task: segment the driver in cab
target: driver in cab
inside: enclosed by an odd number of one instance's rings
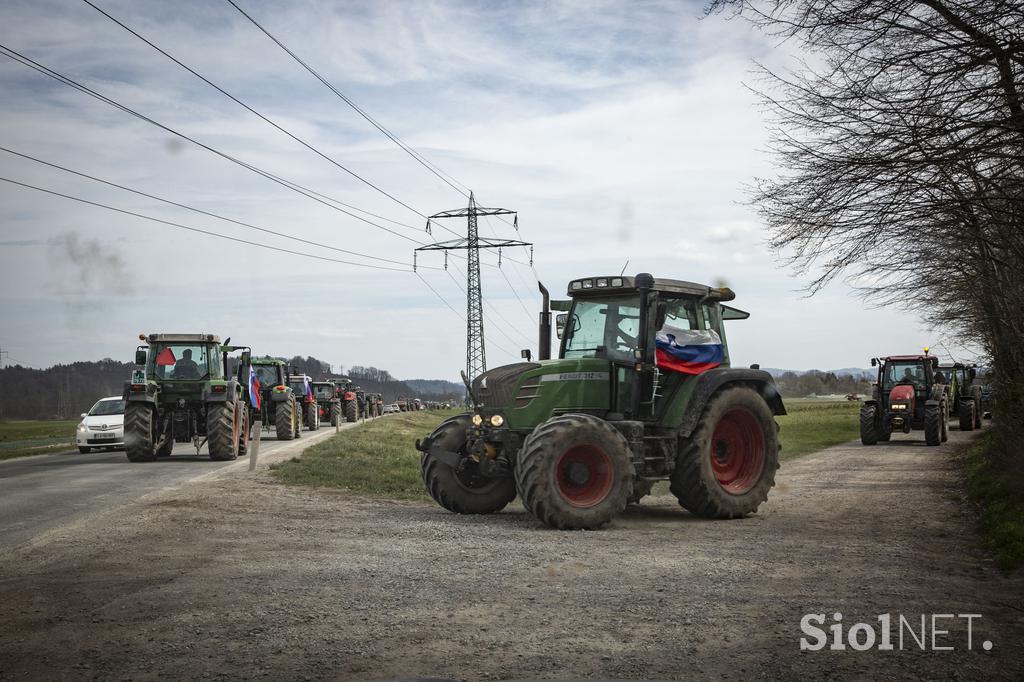
[[[174,365],[174,378],[181,379],[196,379],[200,378],[200,373],[198,364],[192,360],[192,349],[185,349],[182,353],[182,358]]]

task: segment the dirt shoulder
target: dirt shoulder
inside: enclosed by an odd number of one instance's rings
[[[517,506],[490,517],[459,517],[430,504],[388,502],[339,492],[278,485],[265,473],[230,472],[167,491],[55,532],[0,559],[0,679],[138,679],[216,677],[280,679],[554,677],[668,678],[829,676],[1024,679],[1024,575],[1003,576],[982,556],[961,501],[951,449],[967,437],[953,431],[950,444],[937,449],[899,440],[874,448],[843,444],[784,464],[770,502],[752,519],[716,523],[692,518],[667,497],[648,498],[603,532],[558,532],[540,528]],[[799,651],[800,619],[806,613],[843,614],[844,627],[860,621],[875,624],[877,614],[904,614],[919,631],[921,614],[982,614],[973,621],[973,651],[967,651],[964,619],[939,620],[937,644],[957,647],[952,651]],[[918,648],[906,634],[904,649]]]

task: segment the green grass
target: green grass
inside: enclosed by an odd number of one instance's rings
[[[780,454],[781,459],[787,459],[817,451],[826,447],[851,440],[859,437],[859,401],[850,401],[785,400],[788,415],[777,417],[780,428],[779,436],[782,447]]]
[[[74,448],[75,429],[80,421],[76,420],[41,420],[39,421],[10,421],[0,422],[0,460],[64,450]]]
[[[295,458],[271,467],[272,474],[283,482],[302,485],[338,487],[398,499],[427,499],[419,469],[419,453],[413,446],[415,440],[427,436],[438,423],[461,410],[445,411],[427,411],[394,414],[342,432],[305,450],[300,458]]]
[[[301,456],[271,467],[272,474],[282,482],[302,485],[336,487],[397,499],[423,500],[427,498],[419,473],[419,454],[413,447],[414,440],[428,435],[438,423],[460,411],[452,410],[441,412],[425,412],[395,414],[342,432],[306,449]],[[789,458],[857,438],[857,402],[796,401],[787,405],[790,415],[778,418],[782,428],[783,458]]]
[[[1011,476],[995,463],[991,455],[994,445],[993,433],[989,432],[976,443],[964,451],[961,462],[969,499],[977,505],[980,511],[978,523],[983,545],[991,552],[1000,568],[1010,570],[1024,566],[1024,482],[1019,475]]]

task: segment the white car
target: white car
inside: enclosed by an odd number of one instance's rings
[[[101,399],[95,403],[89,412],[81,414],[82,420],[76,431],[76,441],[79,451],[84,454],[95,448],[108,447],[124,447],[123,429],[124,409],[125,402],[120,395]]]
[[[397,413],[399,412],[399,408],[397,404],[386,404],[383,409],[383,414]]]

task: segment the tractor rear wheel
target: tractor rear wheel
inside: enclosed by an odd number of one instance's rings
[[[242,458],[248,454],[248,445],[251,435],[250,411],[248,405],[244,403],[240,403],[238,408],[242,411],[241,428],[239,435],[237,455]]]
[[[511,478],[489,478],[476,475],[474,464],[464,471],[457,471],[426,452],[421,454],[421,474],[429,494],[439,504],[450,511],[461,514],[486,514],[500,511],[514,499],[516,494],[515,483]],[[471,421],[469,415],[459,415],[443,421],[431,434],[431,441],[442,448],[454,452],[464,452]]]
[[[633,492],[634,471],[628,443],[623,435],[606,421],[587,414],[566,414],[553,417],[536,427],[526,439],[515,467],[516,489],[525,508],[542,523],[560,529],[590,529],[602,527],[624,510]]]
[[[341,419],[341,412],[340,405],[337,401],[331,404],[330,411],[330,426],[337,426]]]
[[[345,414],[346,422],[353,423],[357,421],[357,406],[355,401],[346,401],[344,410]]]
[[[216,461],[228,461],[236,459],[238,454],[238,442],[241,429],[239,405],[235,402],[207,403],[207,443],[210,459]]]
[[[301,438],[301,435],[304,418],[304,412],[303,403],[297,400],[294,403],[293,421],[294,437],[297,438]]]
[[[877,405],[873,404],[863,404],[860,409],[860,437],[863,445],[875,445],[880,439],[880,427],[878,417]]]
[[[676,466],[671,477],[670,489],[682,506],[693,514],[707,518],[738,518],[756,511],[774,485],[775,471],[779,469],[777,427],[771,410],[758,391],[745,387],[725,388],[711,398],[696,429],[689,438],[680,440]]]
[[[970,431],[974,430],[975,426],[974,405],[973,401],[963,400],[959,400],[959,427],[960,431]]]
[[[926,444],[930,446],[936,446],[940,444],[942,440],[942,424],[943,420],[942,409],[941,405],[926,405],[924,409],[924,429]]]
[[[982,422],[983,412],[981,406],[980,390],[972,393],[972,402],[974,409],[974,428],[979,430],[982,426]]]
[[[140,462],[153,461],[157,458],[154,449],[154,408],[147,404],[136,402],[127,402],[125,407],[124,420],[124,439],[126,456],[130,462]]]
[[[294,403],[290,400],[286,400],[275,405],[275,427],[277,440],[291,440],[295,437],[293,428],[294,414]]]

